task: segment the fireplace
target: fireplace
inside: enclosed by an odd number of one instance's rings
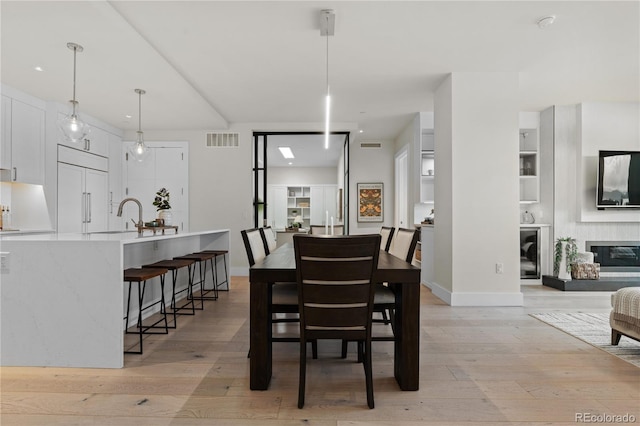
[[[622,272],[640,272],[640,241],[586,241],[586,250],[594,253],[594,262],[599,263],[601,271]]]

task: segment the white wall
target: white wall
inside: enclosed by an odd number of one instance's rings
[[[315,167],[268,167],[268,184],[297,185],[332,184],[337,184],[337,179],[338,173],[336,167],[327,167],[323,168]]]
[[[436,169],[439,173],[435,183],[437,202],[435,220],[436,247],[439,252],[441,240],[445,251],[450,241],[450,262],[446,259],[447,253],[442,254],[445,268],[451,263],[451,276],[437,275],[441,265],[436,266],[436,282],[441,290],[447,291],[450,305],[522,305],[519,278],[519,221],[518,144],[514,143],[518,136],[519,125],[518,98],[518,78],[516,73],[496,73],[454,73],[437,89],[435,109]],[[503,266],[503,272],[498,273],[496,269],[498,263]],[[437,281],[449,277],[449,282]]]
[[[554,211],[554,231],[553,240],[559,237],[571,236],[577,240],[579,250],[585,250],[585,241],[640,241],[640,210],[635,209],[622,211],[608,210],[601,211],[595,210],[595,192],[596,168],[593,168],[594,154],[597,158],[597,150],[640,149],[638,104],[621,104],[587,103],[580,105],[556,106],[554,117],[554,178],[555,182]]]
[[[349,234],[355,234],[378,233],[381,226],[393,226],[394,186],[393,166],[394,146],[393,141],[375,141],[381,143],[381,148],[361,148],[359,143],[352,144],[350,150],[350,185]],[[357,223],[358,204],[357,183],[379,183],[383,183],[383,210],[383,222],[377,222]]]

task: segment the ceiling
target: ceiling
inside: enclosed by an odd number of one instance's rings
[[[43,99],[67,102],[72,96],[73,54],[65,45],[73,41],[84,46],[77,60],[77,97],[81,110],[123,130],[136,130],[138,123],[136,87],[148,91],[142,98],[142,130],[223,130],[235,123],[257,123],[252,127],[260,131],[260,123],[291,123],[322,129],[326,83],[326,38],[319,36],[320,9],[335,9],[335,35],[329,38],[329,78],[332,95],[332,130],[361,130],[351,140],[393,140],[419,111],[433,111],[433,92],[449,72],[519,72],[521,111],[540,111],[550,106],[591,101],[640,101],[640,10],[638,1],[550,1],[449,1],[322,1],[232,1],[4,1],[0,2],[1,24],[1,82]],[[555,24],[542,30],[535,24],[539,18],[556,14]]]
[[[278,167],[327,167],[336,168],[340,160],[346,136],[343,134],[337,134],[331,135],[328,148],[324,147],[325,137],[321,134],[279,134],[275,135],[267,135],[267,156],[269,168]],[[279,150],[280,146],[291,148],[295,158],[291,159],[286,159]]]

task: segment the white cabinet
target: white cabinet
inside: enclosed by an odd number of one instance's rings
[[[77,143],[69,142],[60,134],[58,140],[59,144],[90,153],[103,156],[109,156],[109,132],[106,131],[98,127],[90,125],[90,131],[86,138],[82,141]],[[58,120],[63,119],[66,115],[63,113],[58,111]]]
[[[337,218],[337,186],[332,184],[326,185],[268,185],[267,202],[267,223],[275,229],[283,229],[289,227],[297,216],[302,216],[302,227],[307,229],[312,225],[324,225],[326,216],[334,217],[334,223],[338,223]]]
[[[310,217],[311,224],[316,225],[325,225],[327,215],[329,218],[334,217],[334,223],[338,224],[337,215],[337,185],[320,185],[320,186],[311,186],[311,199],[312,205]]]
[[[539,201],[539,181],[538,140],[538,133],[536,129],[521,129],[519,137],[519,176],[520,198],[520,203],[535,203]]]
[[[11,181],[34,184],[44,184],[45,108],[17,99],[2,95],[2,139],[0,152],[1,156],[0,160],[1,168],[11,170]]]
[[[88,232],[105,231],[108,227],[107,202],[108,180],[108,174],[104,171],[58,162],[58,232]]]

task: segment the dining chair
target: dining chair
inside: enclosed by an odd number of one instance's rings
[[[331,234],[331,226],[326,227],[323,225],[310,225],[310,234],[315,235],[327,235]],[[344,225],[333,225],[333,235],[344,235]]]
[[[304,235],[295,235],[293,238],[296,263],[297,278],[299,289],[300,333],[300,366],[298,408],[303,408],[305,399],[306,367],[307,357],[306,342],[321,339],[336,339],[357,341],[359,357],[363,360],[366,382],[367,401],[369,408],[374,408],[371,345],[372,316],[374,293],[373,277],[377,266],[380,248],[381,235],[324,236]]]
[[[387,283],[375,283],[374,302],[373,312],[380,314],[381,318],[372,319],[374,323],[382,323],[391,326],[392,336],[375,334],[372,338],[373,341],[393,341],[395,338],[395,294]],[[393,234],[389,243],[389,253],[410,263],[412,262],[417,244],[420,234],[420,230],[415,230],[403,228],[398,228]],[[348,350],[348,342],[343,340],[342,345],[342,357],[346,358]]]
[[[275,283],[271,283],[271,307],[272,315],[283,314],[298,314],[298,291],[296,282],[279,282]],[[268,245],[265,239],[265,231],[261,228],[241,230],[242,237],[250,266],[264,259],[268,254]],[[299,315],[280,318],[272,318],[272,323],[299,322]],[[275,337],[271,336],[271,342],[297,342],[299,339],[295,337]],[[317,344],[313,343],[313,351],[314,357],[317,357]]]
[[[260,229],[262,236],[264,244],[266,255],[268,255],[272,252],[277,248],[277,242],[276,235],[270,225]]]
[[[381,238],[382,236],[381,241],[380,250],[383,250],[388,252],[390,247],[393,236],[395,229],[394,227],[390,227],[382,226],[380,232]]]

